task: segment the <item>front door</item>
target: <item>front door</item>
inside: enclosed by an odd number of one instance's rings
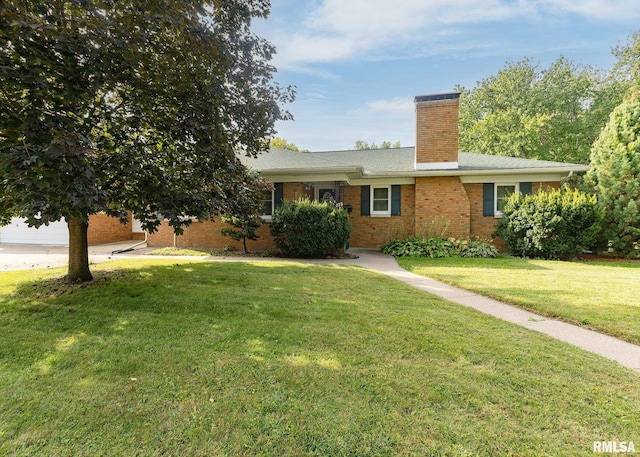
[[[328,202],[334,204],[335,204],[336,200],[336,193],[335,189],[331,188],[332,189],[326,189],[320,188],[319,191],[318,195],[320,203],[321,202]]]

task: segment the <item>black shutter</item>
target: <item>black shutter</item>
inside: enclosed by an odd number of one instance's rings
[[[274,207],[277,208],[281,207],[283,202],[284,196],[283,198],[284,190],[284,184],[282,183],[275,183],[274,186],[274,196],[275,200],[274,203]]]
[[[391,216],[401,216],[401,185],[391,185]]]
[[[521,182],[519,186],[520,193],[523,195],[530,195],[533,193],[532,190],[532,182]]]
[[[494,183],[483,183],[483,216],[494,216],[494,194],[495,188]]]
[[[370,186],[361,186],[361,215],[364,216],[370,216]]]

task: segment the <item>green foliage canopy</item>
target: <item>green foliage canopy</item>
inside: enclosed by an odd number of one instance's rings
[[[614,71],[618,78],[625,80],[632,81],[636,86],[640,85],[640,30],[627,39],[626,44],[614,47],[613,52],[614,56],[618,59],[614,68]]]
[[[563,56],[545,69],[528,59],[508,63],[495,75],[480,81],[474,89],[456,88],[461,92],[460,111],[460,148],[470,152],[576,163],[587,163],[590,147],[604,125],[609,114],[620,101],[628,85],[607,77],[594,69],[577,65]]]
[[[246,254],[248,252],[246,240],[258,240],[257,231],[262,224],[261,212],[265,195],[273,190],[273,185],[265,180],[261,179],[257,173],[248,172],[244,185],[239,188],[241,194],[237,195],[234,204],[220,218],[222,222],[226,223],[231,227],[224,227],[219,230],[222,235],[228,236],[234,240],[243,242],[243,249]]]
[[[588,182],[592,185],[605,212],[604,235],[612,250],[634,257],[640,257],[640,88],[629,93],[623,103],[614,110],[608,123],[595,143],[591,152],[591,168],[587,176]]]
[[[275,137],[270,140],[270,147],[275,148],[289,150],[296,152],[309,152],[308,148],[300,150],[294,143],[289,143],[286,139],[279,137]]]
[[[369,143],[362,140],[357,140],[354,145],[354,150],[363,150],[382,149],[401,148],[400,140],[393,143],[390,141],[383,141],[379,146],[375,142]]]
[[[118,0],[112,2],[44,0],[26,2],[11,0],[0,3],[0,131],[0,224],[15,216],[25,217],[30,225],[37,226],[62,219],[82,228],[77,234],[70,229],[70,271],[74,246],[86,251],[86,228],[89,215],[101,211],[126,221],[129,210],[151,232],[159,225],[158,214],[162,214],[178,233],[192,221],[185,215],[205,219],[225,211],[241,193],[246,170],[238,158],[240,152],[253,156],[267,147],[262,138],[273,136],[274,121],[290,117],[279,106],[293,99],[292,92],[272,82],[274,68],[269,64],[274,48],[250,30],[251,18],[267,16],[269,3],[263,0],[173,2],[168,0],[149,2]],[[90,279],[87,260],[83,260],[84,272],[69,273],[70,279]]]

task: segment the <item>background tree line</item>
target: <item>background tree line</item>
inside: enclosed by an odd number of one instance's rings
[[[546,68],[528,58],[515,62],[509,62],[496,74],[480,81],[471,90],[457,85],[456,90],[461,91],[460,106],[460,149],[469,152],[586,164],[590,161],[591,148],[616,106],[622,103],[624,96],[633,86],[638,84],[640,72],[640,33],[635,33],[625,44],[614,47],[612,51],[618,61],[610,72],[578,64],[562,56]]]

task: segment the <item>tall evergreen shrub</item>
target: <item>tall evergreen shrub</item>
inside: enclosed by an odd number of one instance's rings
[[[640,88],[630,94],[625,101],[614,110],[609,121],[594,144],[591,153],[591,169],[586,177],[593,187],[604,210],[604,226],[603,235],[611,250],[632,257],[640,257]]]

